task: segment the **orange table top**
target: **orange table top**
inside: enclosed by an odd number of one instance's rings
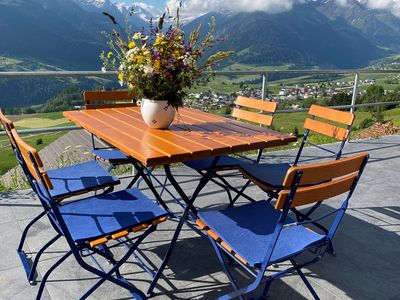
[[[139,107],[125,107],[121,108],[93,109],[77,111],[67,111],[63,113],[65,117],[118,149],[149,167],[160,165],[186,161],[190,160],[265,148],[270,147],[284,145],[290,142],[297,141],[295,137],[255,125],[249,124],[188,108],[180,108],[173,123],[167,130],[151,129],[145,124],[141,116]]]

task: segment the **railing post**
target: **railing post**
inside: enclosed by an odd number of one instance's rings
[[[262,87],[261,96],[262,100],[265,100],[266,99],[267,87],[267,74],[265,73],[263,74],[262,75]]]
[[[359,81],[359,72],[355,73],[355,78],[354,82],[352,98],[350,112],[354,113],[355,109],[356,102],[357,98],[358,85]]]
[[[355,76],[353,90],[352,99],[351,103],[350,112],[353,113],[355,112],[355,108],[357,97],[358,89],[359,77],[359,73],[357,72],[356,71]],[[350,133],[347,138],[347,142],[351,141],[350,140]]]

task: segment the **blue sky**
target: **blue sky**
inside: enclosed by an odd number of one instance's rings
[[[163,8],[165,6],[165,2],[167,1],[161,0],[151,0],[153,1],[149,0],[141,0],[139,1],[147,4],[153,5],[159,8]]]

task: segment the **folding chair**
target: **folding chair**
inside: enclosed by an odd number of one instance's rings
[[[113,108],[122,107],[132,107],[136,106],[135,99],[135,95],[134,95],[128,91],[86,91],[82,93],[85,104],[85,109]],[[121,151],[111,147],[97,147],[95,142],[95,138],[92,133],[92,144],[93,148],[92,153],[95,157],[97,161],[98,160],[109,163],[110,165],[109,171],[114,168],[118,165],[126,164],[130,164],[129,158]]]
[[[320,299],[300,269],[316,262],[322,258],[334,236],[347,208],[349,200],[357,184],[368,159],[368,153],[363,153],[352,157],[312,165],[291,167],[287,172],[283,182],[285,189],[280,192],[274,208],[269,202],[264,200],[222,210],[216,210],[199,212],[196,223],[205,230],[229,279],[234,291],[217,299],[231,299],[252,292],[264,283],[263,296],[267,296],[271,284],[274,280],[293,272],[297,272],[315,299]],[[290,209],[305,205],[323,201],[342,194],[346,194],[345,198],[340,207],[336,208],[313,219],[309,218],[301,222],[296,222],[288,216]],[[237,284],[229,270],[226,258],[236,262],[253,276],[255,280],[247,286],[240,288]],[[265,278],[266,267],[289,260],[292,266],[282,271],[275,271]],[[314,225],[322,220],[331,223],[328,233],[320,232]],[[314,254],[312,259],[299,263],[298,256],[306,251]]]
[[[309,144],[334,155],[337,160],[341,157],[343,149],[348,138],[355,118],[354,113],[340,111],[333,109],[316,105],[312,105],[308,112],[308,116],[304,123],[305,132],[295,159],[293,164],[285,163],[269,164],[271,163],[249,164],[241,164],[239,169],[244,176],[252,181],[274,198],[278,197],[276,192],[283,188],[283,183],[287,170],[292,166],[297,166],[304,148],[305,144]],[[332,151],[322,146],[311,143],[307,140],[311,131],[341,141],[337,152]],[[318,120],[316,118],[324,119],[345,126],[345,128]]]
[[[304,148],[305,144],[308,144],[330,153],[337,159],[341,157],[343,149],[348,138],[355,118],[354,113],[340,111],[316,105],[312,105],[309,110],[308,115],[304,124],[305,132],[294,162],[292,166],[297,166]],[[288,163],[279,163],[275,164],[261,163],[256,165],[252,164],[241,164],[239,169],[243,176],[249,180],[240,191],[239,194],[252,182],[268,193],[270,200],[278,197],[280,189],[284,189],[283,183],[287,171],[292,165]],[[321,134],[341,141],[337,152],[332,151],[322,146],[311,143],[308,139],[310,132]],[[295,213],[298,221],[302,221],[313,213],[319,206],[322,202],[318,202],[305,213],[292,209]],[[329,124],[316,119],[317,118],[322,119],[337,123],[338,125]],[[335,254],[334,249],[332,244],[330,244],[329,253]],[[321,225],[319,229],[327,231],[325,227]]]
[[[52,198],[59,202],[70,197],[80,195],[86,193],[103,189],[105,193],[111,192],[116,184],[120,183],[119,179],[113,176],[94,161],[48,171],[47,175],[54,188],[50,192]],[[17,134],[13,122],[4,116],[0,109],[0,122],[5,130],[10,140],[10,143],[18,161],[32,188],[36,192],[36,188],[33,184],[29,169],[25,163],[15,140],[14,134]],[[31,267],[26,254],[23,248],[28,232],[32,225],[46,215],[46,212],[41,212],[26,226],[23,232],[17,251],[22,262],[29,282],[32,282],[36,269]]]
[[[261,100],[240,96],[236,99],[235,103],[237,107],[232,110],[231,117],[241,120],[259,124],[261,126],[265,126],[270,127],[272,124],[274,115],[277,108],[277,104],[276,102]],[[238,190],[234,187],[221,175],[217,174],[217,172],[222,171],[237,170],[245,157],[237,155],[239,158],[226,155],[221,155],[212,171],[215,178],[220,180],[211,179],[213,182],[223,188],[227,192],[231,206],[239,196],[233,199],[230,192],[232,190],[238,193]],[[197,171],[201,176],[205,176],[207,172],[211,167],[214,158],[206,158],[184,162],[185,165]],[[263,149],[259,149],[257,159],[251,163],[258,163],[262,157]],[[252,202],[252,198],[244,194],[244,189],[239,193]],[[257,109],[257,113],[253,111]]]
[[[134,252],[140,244],[148,235],[156,230],[158,224],[165,221],[168,213],[159,207],[136,189],[131,189],[87,198],[73,202],[61,203],[52,196],[53,181],[43,168],[43,164],[37,151],[22,140],[13,128],[12,134],[23,159],[28,169],[30,178],[43,207],[57,235],[44,246],[35,257],[33,268],[37,265],[39,259],[43,251],[63,235],[70,249],[55,264],[50,267],[43,277],[36,298],[40,299],[49,276],[57,267],[72,254],[80,266],[84,269],[100,277],[98,281],[83,294],[81,299],[85,299],[91,294],[105,281],[109,281],[128,290],[135,299],[146,299],[145,295],[121,275],[119,269]],[[126,246],[127,251],[117,263],[110,249],[122,244]],[[109,271],[105,271],[97,260],[95,256],[103,257],[113,265]],[[83,259],[88,256],[92,258],[97,268],[93,267]],[[128,235],[135,235],[128,239]],[[117,243],[110,243],[114,239]]]

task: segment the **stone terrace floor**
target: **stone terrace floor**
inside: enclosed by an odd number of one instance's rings
[[[336,256],[326,255],[324,259],[306,270],[307,276],[322,299],[400,299],[400,180],[400,136],[391,136],[373,140],[352,141],[345,147],[345,155],[368,151],[372,157],[352,199],[348,210],[334,241]],[[231,290],[227,278],[223,273],[210,244],[204,236],[185,226],[181,235],[169,264],[157,286],[155,299],[213,299]],[[32,191],[26,190],[0,194],[0,299],[34,299],[38,286],[30,286],[26,280],[24,272],[16,252],[17,245],[23,228],[41,209]],[[52,273],[44,294],[43,299],[76,299],[95,281],[95,276],[80,269],[74,258],[70,257]],[[156,266],[160,264],[160,259],[167,247],[177,223],[173,219],[161,224],[158,231],[147,239],[141,248],[141,253],[145,253]],[[298,276],[290,275],[272,284],[269,299],[307,299],[312,297]],[[48,240],[55,234],[44,218],[33,227],[25,248],[33,254]],[[204,209],[217,207],[227,203],[226,194],[213,184],[209,184],[195,205]],[[38,281],[44,273],[67,249],[66,243],[59,239],[42,257],[39,267]],[[131,260],[122,269],[122,273],[136,285],[144,290],[148,287],[151,278]],[[91,299],[129,299],[130,293],[112,284],[105,283],[91,297]],[[190,191],[198,181],[198,177],[187,168],[179,167],[172,170],[185,190]],[[276,162],[293,160],[296,151],[281,151],[265,154],[264,161]],[[320,150],[306,149],[303,157],[308,163],[317,161],[317,157],[321,155]],[[257,199],[261,199],[265,196],[259,189],[253,186],[247,191]],[[235,269],[235,273],[243,283],[248,281],[248,276],[239,269]],[[233,180],[237,187],[244,183],[243,179],[238,178]],[[324,207],[337,205],[336,199],[325,203]],[[181,210],[178,206],[169,201],[172,209]],[[150,194],[142,183],[143,192]],[[121,185],[121,189],[128,184],[126,180]],[[162,175],[161,169],[158,174]]]

